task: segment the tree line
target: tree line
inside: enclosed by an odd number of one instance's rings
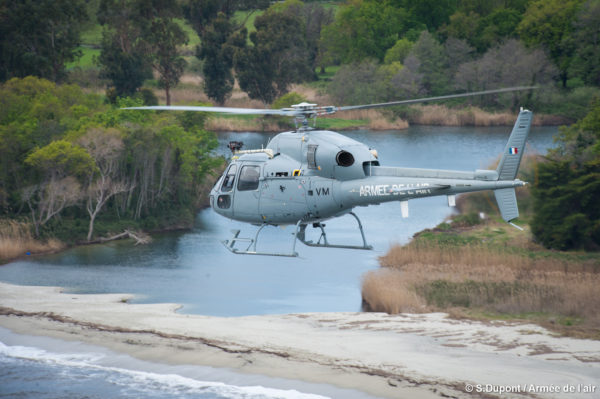
[[[1,217],[24,218],[30,221],[37,237],[56,236],[70,240],[93,240],[97,220],[102,219],[101,234],[132,227],[147,229],[190,225],[206,194],[203,185],[208,174],[220,161],[211,155],[217,144],[216,137],[202,128],[204,116],[198,113],[156,113],[121,110],[117,107],[142,105],[141,100],[123,99],[116,108],[105,104],[101,96],[85,93],[76,85],[58,85],[45,79],[27,77],[11,79],[0,86],[0,213]]]
[[[92,22],[103,26],[98,63],[102,77],[109,81],[108,98],[133,96],[154,73],[165,92],[167,104],[171,102],[171,91],[178,83],[187,65],[180,48],[190,40],[182,26],[183,21],[195,31],[200,39],[195,55],[201,63],[205,94],[220,106],[230,97],[236,80],[249,97],[269,104],[288,91],[291,84],[318,80],[318,71],[324,72],[326,67],[339,67],[328,90],[335,100],[343,104],[396,99],[419,95],[433,95],[519,84],[544,86],[546,91],[481,100],[480,105],[506,107],[529,102],[549,112],[568,114],[563,102],[581,104],[589,101],[600,85],[600,53],[599,48],[600,0],[422,0],[354,0],[335,2],[288,0],[271,4],[268,0],[182,0],[178,2],[163,0],[67,0],[3,1],[0,10],[0,80],[35,75],[60,83],[67,76],[66,64],[80,56],[81,31]],[[256,16],[249,33],[247,21],[252,16]]]

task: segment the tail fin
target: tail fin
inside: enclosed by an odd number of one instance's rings
[[[509,222],[519,216],[515,190],[514,188],[504,188],[500,189],[494,190],[495,197],[502,217],[504,221]]]
[[[514,180],[516,177],[524,150],[526,141],[529,133],[533,115],[531,111],[521,109],[510,136],[497,169],[499,180]]]
[[[531,111],[521,109],[505,148],[499,164],[497,168],[498,180],[510,181],[515,179],[519,168],[532,121],[533,115]],[[495,197],[503,220],[509,222],[519,216],[515,188],[513,187],[508,187],[494,190]],[[519,182],[521,185],[525,183]]]

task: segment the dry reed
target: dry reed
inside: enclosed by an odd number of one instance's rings
[[[34,254],[52,252],[64,248],[64,244],[55,239],[51,239],[46,242],[42,242],[33,238],[29,224],[10,220],[2,220],[0,223],[0,263],[8,261],[29,253]]]
[[[450,126],[512,126],[516,119],[517,114],[512,112],[502,112],[498,113],[485,111],[477,107],[469,107],[461,109],[449,108],[443,105],[413,105],[410,107],[414,112],[410,112],[409,121],[410,124]],[[534,114],[533,125],[539,126],[546,125],[559,125],[569,123],[567,119],[557,116],[541,114]]]
[[[366,274],[363,279],[362,295],[371,310],[393,313],[424,310],[446,310],[455,306],[476,308],[494,312],[515,314],[542,313],[586,319],[586,323],[596,326],[600,324],[600,297],[597,293],[597,288],[600,284],[600,266],[596,260],[580,261],[569,261],[556,258],[539,259],[480,246],[446,247],[435,244],[412,244],[404,247],[394,246],[388,254],[380,259],[383,268]]]

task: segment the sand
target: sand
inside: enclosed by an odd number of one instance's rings
[[[192,364],[231,368],[241,372],[330,384],[388,398],[491,397],[507,397],[600,398],[600,341],[559,337],[539,326],[528,324],[455,320],[442,313],[389,315],[380,313],[320,313],[235,317],[230,318],[179,314],[177,304],[130,304],[131,295],[78,295],[65,293],[55,287],[26,287],[0,283],[0,325],[17,333],[80,341],[126,353],[140,359],[175,364]]]

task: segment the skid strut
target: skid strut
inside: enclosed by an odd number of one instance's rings
[[[352,212],[348,213],[353,216],[357,221],[363,244],[362,246],[350,245],[330,244],[327,237],[324,227],[326,226],[321,223],[313,223],[313,227],[321,229],[321,233],[317,242],[309,241],[305,241],[305,232],[307,225],[303,223],[300,227],[300,230],[297,235],[298,240],[299,240],[304,244],[312,247],[333,248],[352,249],[371,250],[373,247],[367,244],[362,224],[360,220],[357,215]]]
[[[298,220],[293,234],[294,238],[291,253],[264,252],[258,251],[256,247],[259,235],[262,230],[268,224],[263,224],[258,230],[253,238],[249,238],[239,237],[240,230],[232,230],[233,236],[231,239],[222,241],[223,245],[230,251],[235,254],[258,255],[289,257],[297,257],[298,253],[295,251],[296,241],[300,224]],[[248,242],[248,245],[246,249],[239,249],[234,246],[238,242]]]

